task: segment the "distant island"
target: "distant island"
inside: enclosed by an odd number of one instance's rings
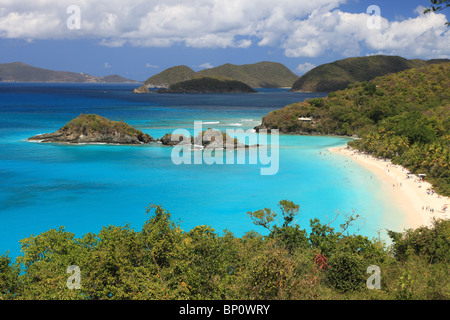
[[[72,83],[139,83],[139,81],[131,80],[118,75],[111,75],[100,77],[93,76],[85,73],[79,73],[64,71],[55,71],[47,69],[39,68],[20,62],[15,62],[11,63],[6,63],[0,64],[0,82],[33,82]]]
[[[428,65],[450,61],[449,59],[442,59],[426,60],[414,59],[410,60],[397,56],[375,55],[377,56],[358,57],[348,58],[329,63],[323,64],[309,71],[295,81],[290,91],[295,92],[328,92],[345,89],[350,84],[363,81],[370,81],[376,77],[398,72],[412,68],[423,67]]]
[[[234,80],[242,82],[253,88],[263,87],[268,88],[285,87],[290,88],[299,77],[281,63],[264,61],[259,63],[240,65],[234,65],[229,63],[213,68],[206,69],[196,72],[187,66],[183,65],[171,67],[147,79],[144,84],[148,87],[162,88],[167,88],[171,85],[176,83],[193,79],[196,77],[225,78],[230,80]]]
[[[234,80],[218,79],[217,78],[201,77],[176,83],[169,85],[168,89],[161,92],[174,93],[252,93],[257,91],[252,88],[243,82]]]
[[[171,67],[147,79],[144,83],[145,87],[160,88],[168,88],[169,85],[184,81],[189,80],[195,77],[196,72],[187,66],[183,65]]]
[[[28,139],[30,141],[51,142],[77,144],[82,143],[94,143],[123,144],[132,145],[147,144],[155,141],[151,136],[141,131],[134,128],[122,121],[111,121],[101,116],[94,114],[82,114],[68,123],[54,133],[36,135]]]

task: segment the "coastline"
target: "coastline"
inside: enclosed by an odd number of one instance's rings
[[[389,159],[385,161],[360,152],[347,146],[340,146],[327,149],[332,153],[339,154],[350,158],[357,163],[374,173],[382,182],[383,191],[390,196],[389,200],[393,200],[403,212],[405,223],[404,229],[415,228],[423,226],[431,226],[433,219],[448,219],[450,213],[450,209],[442,210],[446,204],[450,207],[450,198],[436,194],[428,194],[427,190],[433,186],[427,181],[419,181],[418,177],[410,174],[410,178],[407,178],[408,169],[391,163]]]

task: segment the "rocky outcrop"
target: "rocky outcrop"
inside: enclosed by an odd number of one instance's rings
[[[185,145],[190,145],[193,147],[204,147],[219,149],[223,148],[228,150],[245,148],[249,148],[249,146],[238,141],[238,139],[230,137],[227,133],[224,133],[218,130],[206,130],[201,132],[195,137],[187,137],[181,134],[166,134],[161,138],[157,140],[166,146]]]
[[[83,114],[72,120],[63,127],[52,133],[42,134],[34,136],[28,139],[30,141],[49,142],[68,143],[72,144],[89,143],[124,144],[131,145],[147,144],[155,140],[151,136],[141,131],[134,128],[122,121],[111,121],[98,115],[92,114]]]
[[[185,135],[181,134],[168,134],[170,133],[166,134],[157,141],[161,142],[161,143],[166,146],[185,145],[190,145],[194,142],[192,137],[186,137]]]
[[[143,85],[138,88],[134,89],[133,93],[150,93],[150,91],[146,85],[145,84]]]

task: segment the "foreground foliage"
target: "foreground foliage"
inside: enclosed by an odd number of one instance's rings
[[[311,220],[309,232],[294,223],[301,207],[284,199],[279,206],[281,215],[270,208],[247,213],[256,225],[266,228],[269,233],[265,236],[252,231],[239,238],[225,230],[221,236],[208,226],[198,226],[189,231],[183,231],[178,224],[172,221],[170,213],[159,206],[150,206],[147,211],[151,216],[140,231],[135,231],[128,226],[106,226],[97,234],[88,233],[79,239],[62,227],[58,230],[52,230],[22,240],[22,253],[14,263],[7,255],[0,256],[0,299],[246,299],[446,299],[450,298],[449,277],[450,239],[450,224],[448,220],[435,221],[432,228],[425,227],[400,233],[389,231],[393,243],[389,247],[382,241],[350,233],[351,224],[358,217],[352,215],[337,229],[316,219]],[[365,284],[369,276],[367,269],[372,264],[381,269],[381,288],[369,290]],[[72,265],[80,267],[81,289],[69,289],[67,268]],[[277,218],[283,221],[279,227],[276,223]]]

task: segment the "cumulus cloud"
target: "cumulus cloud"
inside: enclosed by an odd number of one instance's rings
[[[287,0],[226,0],[82,0],[32,0],[26,1],[0,0],[0,38],[10,38],[23,39],[28,41],[36,39],[72,39],[83,38],[98,39],[98,43],[103,46],[116,47],[127,45],[145,47],[169,47],[173,45],[181,45],[197,48],[247,48],[253,45],[282,48],[287,57],[315,57],[333,52],[343,57],[377,53],[402,55],[407,57],[420,56],[426,58],[448,57],[450,53],[450,29],[445,26],[446,16],[440,13],[423,14],[423,7],[419,7],[414,11],[417,16],[399,21],[390,21],[380,16],[380,29],[369,28],[366,23],[371,16],[365,12],[357,13],[342,12],[338,7],[347,0],[323,0],[309,1]],[[74,4],[79,7],[81,27],[77,29],[67,28],[67,20],[71,15],[67,13],[67,8]]]
[[[316,67],[316,65],[306,62],[307,63],[300,64],[297,66],[296,71],[299,75],[301,75],[311,70]]]
[[[157,65],[153,65],[149,63],[146,63],[145,67],[148,68],[161,68]]]
[[[213,68],[214,67],[211,63],[207,62],[205,63],[204,63],[198,66],[199,67],[205,69]]]
[[[346,0],[319,0],[306,3],[295,0],[280,0],[276,2],[272,0],[190,0],[79,0],[75,1],[80,10],[81,28],[76,30],[67,29],[67,20],[71,15],[67,14],[67,8],[74,4],[74,0],[60,0],[56,1],[42,0],[28,0],[26,5],[20,1],[0,0],[0,37],[6,38],[37,39],[61,39],[81,37],[98,38],[101,45],[114,47],[126,45],[165,47],[180,43],[189,47],[208,48],[224,48],[229,47],[246,48],[252,45],[251,37],[257,37],[261,45],[275,44],[289,28],[289,24],[292,20],[304,18],[316,7],[333,8]]]
[[[281,45],[287,57],[315,57],[329,52],[334,53],[347,57],[360,55],[364,52],[383,54],[401,55],[405,57],[415,57],[419,56],[433,58],[448,57],[450,53],[450,30],[445,25],[446,19],[445,15],[432,13],[425,15],[421,13],[421,7],[416,10],[419,16],[399,21],[390,21],[380,16],[380,28],[369,28],[367,21],[372,17],[365,13],[356,14],[343,12],[338,9],[331,11],[324,11],[316,10],[306,19],[295,22],[296,27]]]
[[[421,14],[415,18],[411,18],[398,22],[397,21],[391,22],[385,21],[385,27],[378,30],[365,39],[365,43],[369,49],[389,54],[396,54],[406,56],[426,56],[438,58],[443,57],[448,57],[450,53],[450,29],[445,26],[446,20],[445,15],[432,13],[425,15]]]

